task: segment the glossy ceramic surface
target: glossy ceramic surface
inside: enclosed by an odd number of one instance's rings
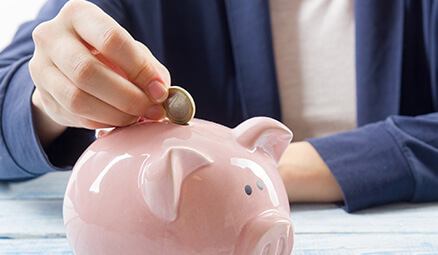
[[[177,125],[168,121],[139,123],[128,127],[115,129],[96,140],[84,153],[75,166],[68,184],[64,201],[64,220],[68,239],[76,255],[90,254],[290,254],[293,246],[293,231],[287,194],[277,170],[278,162],[292,137],[290,130],[273,119],[258,117],[246,121],[232,129],[210,122],[195,119],[185,126]]]

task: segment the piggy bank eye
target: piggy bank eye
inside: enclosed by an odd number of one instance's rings
[[[245,187],[245,191],[247,195],[251,195],[252,194],[252,190],[251,186],[247,185]]]
[[[265,189],[264,188],[264,186],[262,182],[258,180],[256,183],[257,187],[261,190]]]

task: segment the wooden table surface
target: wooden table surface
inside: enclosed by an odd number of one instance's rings
[[[336,205],[330,204],[293,204],[291,216],[296,232],[293,254],[438,254],[438,203],[414,204],[401,203],[365,210],[351,214],[346,213]],[[48,174],[43,177],[24,183],[0,183],[0,254],[73,254],[66,239],[62,216],[62,200],[69,173],[59,173]]]

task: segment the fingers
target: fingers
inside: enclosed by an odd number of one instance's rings
[[[86,1],[78,0],[71,0],[63,7],[58,16],[51,20],[41,24],[34,30],[33,37],[35,44],[35,52],[29,66],[38,94],[34,101],[39,103],[38,109],[42,109],[51,119],[61,125],[94,129],[112,126],[123,126],[136,122],[140,116],[152,119],[161,119],[164,115],[164,110],[160,104],[167,98],[167,88],[170,84],[170,76],[167,70],[151,53],[147,47],[136,41],[118,24],[95,5]]]
[[[125,126],[136,122],[138,117],[127,114],[108,104],[83,91],[77,87],[60,71],[54,65],[43,68],[44,76],[38,76],[42,78],[34,81],[37,83],[52,84],[48,87],[39,89],[39,91],[42,96],[45,109],[52,119],[61,124],[66,126],[83,127],[91,129],[102,128],[113,126]]]
[[[68,37],[64,37],[54,43],[53,50],[49,50],[49,55],[54,64],[58,67],[60,71],[66,75],[70,81],[83,91],[130,115],[137,116],[145,116],[147,110],[153,103],[146,94],[133,84],[118,74],[91,54],[89,50],[82,44],[73,38]],[[67,45],[68,51],[62,50]]]
[[[72,1],[69,6],[66,6],[62,15],[68,15],[71,21],[71,26],[81,38],[102,54],[123,71],[127,78],[150,96],[151,100],[157,103],[163,102],[167,97],[167,87],[170,86],[170,79],[166,69],[160,64],[146,47],[141,47],[141,45],[133,39],[131,35],[111,18],[95,5],[84,1]]]
[[[34,95],[39,94],[40,99],[42,103],[45,113],[54,121],[58,124],[67,127],[73,127],[90,129],[92,130],[100,128],[108,128],[113,126],[107,124],[101,123],[84,118],[80,117],[69,112],[58,104],[58,102],[46,91],[36,89]],[[56,106],[55,108],[49,106],[49,105]]]

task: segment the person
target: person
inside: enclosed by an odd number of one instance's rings
[[[324,48],[336,31],[321,38],[300,26],[307,21],[306,13],[297,13],[299,19],[294,19],[280,7],[281,1],[191,1],[93,0],[48,0],[36,19],[21,26],[12,42],[0,55],[0,107],[1,121],[0,156],[0,180],[23,181],[53,171],[70,169],[81,153],[94,139],[94,129],[133,124],[141,117],[160,119],[165,115],[161,104],[167,97],[167,88],[172,84],[180,84],[191,93],[197,104],[197,117],[217,122],[232,127],[252,116],[269,116],[277,119],[306,121],[311,124],[295,131],[295,136],[305,140],[291,143],[282,158],[279,169],[291,201],[343,202],[343,208],[349,212],[382,204],[401,201],[422,202],[438,200],[438,32],[435,28],[438,21],[438,1],[356,1],[353,8],[350,1],[319,1],[326,5],[326,14],[318,26],[308,23],[311,28],[326,28],[333,17],[330,3],[339,2],[347,3],[352,19],[345,31],[354,37],[343,36],[347,45],[339,44],[336,53],[321,61],[313,51],[318,47],[321,52],[331,52],[332,48]],[[312,46],[300,51],[307,44],[300,41],[293,44],[297,49],[288,49],[287,24],[292,19],[300,37]],[[346,120],[349,125],[327,130],[327,120],[319,125],[312,122],[317,115],[306,115],[309,108],[314,113],[320,111],[329,121]],[[305,63],[337,67],[337,74],[312,72],[314,66]],[[310,88],[330,88],[315,95],[300,78],[325,83]],[[297,81],[298,89],[288,93],[282,85],[290,79]],[[316,99],[326,97],[330,99],[315,111],[312,106]],[[295,63],[297,54],[304,54],[317,60]],[[296,69],[307,68],[304,74],[283,69],[282,62]],[[347,49],[353,49],[355,64],[348,54]],[[335,87],[346,78],[346,87]],[[308,132],[318,125],[322,132]],[[291,129],[301,123],[291,121]],[[282,58],[282,52],[295,52]],[[333,76],[338,78],[326,83]],[[305,137],[306,132],[314,137]]]

